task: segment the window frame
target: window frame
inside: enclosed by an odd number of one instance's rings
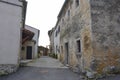
[[[77,53],[81,53],[82,52],[81,41],[82,40],[78,39],[76,40],[76,44],[77,50],[76,48]]]
[[[75,2],[76,8],[80,5],[79,0],[75,0]]]

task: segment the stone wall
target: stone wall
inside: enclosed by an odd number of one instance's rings
[[[74,15],[74,18],[71,13],[73,12],[70,13],[71,15],[69,19],[67,19],[69,18],[65,16],[67,16],[67,11],[69,9],[70,6],[70,4],[68,5],[67,3],[67,6],[65,9],[66,10],[66,11],[62,13],[66,13],[63,18],[64,18],[63,27],[61,27],[60,39],[60,43],[63,48],[64,49],[60,51],[62,52],[61,55],[62,59],[61,57],[62,60],[61,61],[66,64],[67,64],[66,61],[67,59],[66,58],[68,57],[68,65],[73,68],[74,67],[75,69],[75,67],[78,63],[77,57],[76,54],[77,56],[76,51],[76,40],[80,38],[80,28],[83,28],[78,26],[81,26],[77,23],[80,23],[77,21],[79,21],[77,17],[79,17],[79,15],[78,14]],[[68,56],[66,54],[65,43],[68,43],[69,46],[68,47],[69,51],[68,49]],[[68,8],[68,9],[66,9],[67,8]]]
[[[54,46],[54,29],[53,27],[50,39],[51,51],[51,53],[55,53]]]
[[[55,28],[52,28],[52,29],[48,31],[48,33],[50,44],[50,53],[55,53],[54,48],[54,32]]]
[[[92,75],[91,73],[95,71],[95,73],[102,73],[107,72],[112,73],[120,70],[119,68],[120,66],[119,61],[120,63],[120,26],[120,1],[118,0],[79,0],[80,2],[79,7],[75,7],[75,1],[71,0],[64,4],[64,5],[61,11],[61,17],[59,14],[59,22],[61,22],[60,40],[61,54],[61,59],[60,59],[63,63],[67,64],[74,69],[78,68],[79,70],[87,72],[88,77],[90,73],[90,75]],[[78,54],[77,49],[76,41],[79,40],[81,41],[81,53],[80,51]],[[67,55],[66,46],[65,46],[67,42],[68,46],[68,53]],[[66,61],[68,57],[68,62],[66,62]]]
[[[75,7],[75,1],[71,2],[71,6],[70,4],[68,10],[72,11],[71,12],[71,16],[70,14],[69,20],[68,18],[64,23],[64,25],[61,31],[60,38],[61,45],[63,46],[63,51],[62,58],[63,60],[61,61],[65,62],[66,60],[66,56],[65,43],[67,42],[69,45],[69,49],[68,62],[71,68],[72,67],[74,69],[78,68],[80,70],[84,70],[89,68],[90,66],[90,65],[92,54],[91,37],[91,25],[90,10],[89,1],[87,0],[80,0],[80,4],[78,8]],[[77,45],[76,41],[79,40],[81,41],[81,52],[77,52]]]
[[[90,0],[91,10],[92,27],[92,35],[93,51],[93,62],[91,64],[91,68],[99,73],[106,72],[116,71],[120,70],[119,68],[120,66],[120,62],[119,64],[120,58],[120,0]]]
[[[83,16],[79,19],[81,19],[83,23],[80,23],[81,21],[78,23],[81,24],[83,28],[81,33],[80,34],[82,37],[82,51],[83,49],[81,59],[82,60],[81,63],[83,65],[79,66],[81,67],[83,72],[87,70],[90,70],[90,64],[92,60],[93,51],[92,53],[93,49],[92,51],[92,45],[91,41],[92,39],[91,34],[92,36],[91,31],[91,20],[90,9],[89,0],[80,0],[81,6],[80,5],[81,10],[80,8],[80,14]]]
[[[15,72],[16,72],[16,71],[18,67],[18,65],[10,64],[0,64],[0,76],[9,74]]]
[[[55,27],[54,33],[53,34],[54,38],[53,42],[54,40],[54,49],[55,55],[56,53],[59,57],[60,51],[60,24],[62,24],[58,21]]]

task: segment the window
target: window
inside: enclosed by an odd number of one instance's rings
[[[58,28],[58,34],[60,31],[60,25]]]
[[[81,52],[81,44],[80,40],[77,40],[77,52]]]
[[[59,54],[60,52],[60,47],[59,45],[58,52]]]
[[[76,7],[80,6],[79,5],[79,0],[75,0],[77,1],[74,3],[76,3]]]
[[[58,50],[57,44],[56,47],[56,54]]]
[[[57,37],[57,30],[55,33],[55,37]]]
[[[70,15],[70,10],[68,10],[68,18]]]
[[[21,50],[25,50],[25,47],[22,46]]]
[[[69,9],[67,13],[68,17],[68,21],[70,18],[70,11]]]
[[[64,19],[62,19],[62,24],[64,24]]]

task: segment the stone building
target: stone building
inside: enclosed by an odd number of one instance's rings
[[[19,65],[20,58],[20,54],[22,38],[21,35],[22,37],[22,28],[24,27],[25,23],[25,19],[27,3],[25,0],[0,0],[0,75],[5,74],[11,73],[17,70],[17,69]]]
[[[55,26],[55,27],[48,31],[48,33],[50,41],[50,47],[51,53],[53,53],[57,54],[59,60],[60,58],[60,25],[61,25],[59,21],[60,20],[58,20]]]
[[[54,48],[54,29],[56,28],[52,28],[52,29],[48,31],[48,34],[50,42],[50,53],[55,53]]]
[[[65,64],[69,65],[73,70],[77,71],[86,72],[87,76],[89,76],[89,73],[95,73],[93,72],[100,74],[110,72],[108,73],[118,72],[120,69],[120,24],[120,1],[118,0],[65,0],[65,2],[58,16],[57,26],[60,26],[60,60]]]
[[[39,46],[38,47],[38,53],[39,57],[42,56],[48,56],[49,55],[48,51],[49,53],[49,49],[47,47]]]
[[[41,32],[37,29],[30,26],[26,25],[23,31],[23,40],[21,54],[21,60],[25,60],[32,59],[30,60],[35,59],[38,57],[38,48],[39,36],[39,32]]]
[[[55,26],[54,35],[54,48],[55,54],[57,54],[59,60],[60,56],[60,22],[58,20]]]

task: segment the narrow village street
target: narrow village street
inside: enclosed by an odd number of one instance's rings
[[[0,0],[0,80],[120,80],[120,0],[52,0],[54,1],[48,0],[49,1],[43,0]]]
[[[49,57],[41,57],[41,58],[37,60],[30,63],[25,67],[20,68],[17,72],[12,74],[8,76],[4,76],[0,77],[0,80],[80,80],[79,77],[79,75],[74,73],[62,64],[57,60]]]

